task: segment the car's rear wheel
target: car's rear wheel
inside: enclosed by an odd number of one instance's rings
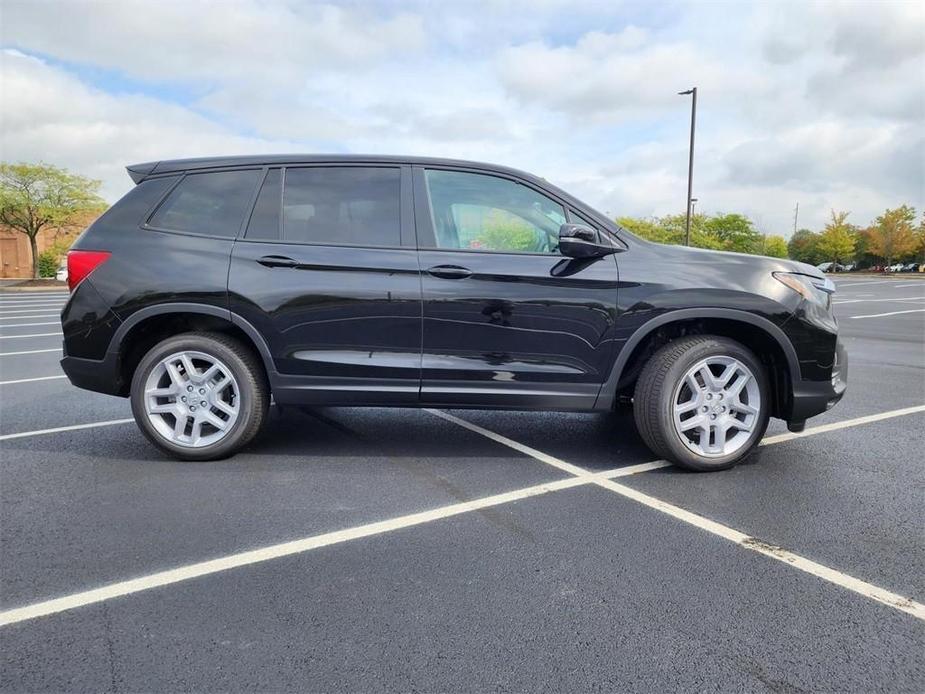
[[[657,455],[686,468],[702,471],[726,469],[733,466],[752,451],[763,436],[768,424],[770,404],[768,380],[763,367],[752,352],[734,340],[716,336],[692,336],[674,341],[664,346],[649,359],[637,382],[634,395],[634,414],[637,427],[644,441]]]
[[[132,410],[137,424],[151,442],[174,457],[186,460],[212,460],[232,455],[251,440],[261,428],[269,406],[269,393],[262,367],[251,350],[236,339],[217,333],[188,333],[169,338],[157,344],[142,358],[134,374],[131,389]]]

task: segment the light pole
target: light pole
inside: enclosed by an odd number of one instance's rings
[[[692,209],[692,183],[694,156],[694,146],[695,128],[697,97],[697,87],[677,93],[680,95],[692,95],[691,126],[690,137],[689,160],[688,186],[686,208],[686,245],[690,246],[690,228]]]

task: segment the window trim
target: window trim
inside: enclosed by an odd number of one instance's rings
[[[419,231],[423,225],[429,246],[418,244],[418,251],[429,251],[490,254],[520,256],[533,256],[549,258],[555,257],[562,258],[567,257],[558,252],[546,252],[460,248],[444,248],[437,245],[432,200],[426,175],[427,170],[438,170],[500,178],[523,186],[559,205],[563,210],[568,221],[571,205],[557,196],[518,177],[506,173],[474,168],[428,164],[413,166],[416,178],[420,181],[419,187],[424,196],[426,207],[426,214],[416,215],[417,227]]]
[[[252,214],[254,205],[265,175],[266,167],[258,166],[246,166],[244,167],[217,167],[212,169],[196,170],[192,173],[184,170],[177,180],[154,206],[147,215],[141,225],[141,229],[163,233],[204,238],[221,239],[233,242],[240,238]],[[173,192],[189,176],[205,174],[229,172],[232,171],[257,171],[256,185],[251,194],[248,205],[245,206],[243,218],[234,236],[217,235],[185,230],[172,229],[153,225],[150,222]]]
[[[280,196],[278,222],[278,239],[268,239],[246,238],[246,225],[242,230],[239,240],[251,243],[256,243],[306,247],[357,248],[372,250],[406,250],[415,248],[415,232],[412,218],[406,219],[409,214],[407,199],[411,194],[410,188],[411,166],[401,163],[382,163],[352,162],[336,163],[327,162],[323,163],[294,163],[283,165],[274,165],[263,167],[267,170],[279,168],[281,172]],[[362,168],[393,169],[399,171],[399,245],[373,245],[365,244],[302,242],[282,239],[283,223],[283,207],[287,169],[305,169],[306,168]],[[253,212],[263,181],[262,181],[252,202],[248,223]]]
[[[281,216],[282,194],[284,178],[283,167],[273,166],[265,166],[255,193],[251,202],[249,211],[244,224],[235,240],[248,240],[247,233],[251,221],[256,210],[256,204],[262,191],[270,172],[280,168],[280,195],[279,210],[280,214],[277,215],[277,236],[281,236]],[[259,239],[248,239],[253,242]]]

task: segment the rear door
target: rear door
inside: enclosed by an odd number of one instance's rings
[[[417,401],[420,383],[421,309],[420,273],[415,248],[410,190],[411,168],[394,165],[339,164],[268,168],[243,238],[235,244],[229,280],[230,309],[254,325],[266,339],[281,380],[274,392],[277,401],[393,403]]]
[[[564,257],[558,251],[558,228],[566,221],[583,222],[564,203],[527,182],[508,176],[480,171],[435,167],[414,167],[415,199],[424,303],[422,377],[422,401],[431,403],[550,408],[591,408],[612,362],[618,279],[615,256],[581,260]]]

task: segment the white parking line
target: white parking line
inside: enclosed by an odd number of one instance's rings
[[[0,386],[16,384],[39,381],[42,381],[67,378],[65,374],[60,375],[46,376],[40,377],[20,379],[4,381],[0,381]]]
[[[806,429],[802,432],[789,432],[764,438],[759,445],[765,446],[805,437],[829,432],[851,427],[880,421],[921,412],[925,412],[925,405],[918,405],[885,412],[817,426]]]
[[[890,312],[875,314],[871,314],[851,316],[847,316],[846,318],[855,319],[867,318],[882,317],[905,314],[925,312],[925,309],[916,309],[912,310],[907,310]]]
[[[655,461],[597,473],[596,474],[444,412],[428,409],[431,413],[571,474],[569,478],[381,521],[250,550],[147,575],[0,612],[0,626],[9,625],[228,570],[306,552],[323,547],[372,536],[565,489],[591,484],[596,484],[763,554],[922,619],[925,619],[925,606],[758,540],[733,529],[614,482],[614,478],[623,477],[669,466],[666,461]],[[0,440],[125,423],[134,420],[124,419],[1,436]],[[904,410],[873,415],[882,419],[908,412]],[[802,435],[810,435],[816,430],[808,430]]]
[[[135,420],[131,418],[110,420],[47,429],[0,435],[0,441],[16,439],[37,436],[65,432],[104,427],[128,423]]]
[[[66,298],[70,295],[65,292],[49,292],[38,294],[32,294],[28,295],[20,294],[14,294],[7,292],[0,292],[0,301],[18,301],[39,300],[53,298]]]
[[[260,548],[151,574],[134,579],[109,584],[99,588],[0,612],[0,627],[143,591],[245,566],[293,555],[328,546],[393,531],[544,494],[590,483],[586,478],[571,477],[562,480],[528,487],[471,501],[454,504],[391,519]]]
[[[42,305],[40,306],[20,309],[12,310],[4,310],[0,311],[0,314],[5,315],[9,315],[27,313],[33,312],[36,310],[49,311],[59,306],[57,305]]]
[[[46,298],[40,299],[16,300],[4,300],[0,299],[0,306],[27,305],[25,306],[47,303],[62,304],[66,303],[66,299]]]
[[[99,588],[0,612],[0,627],[167,585],[244,566],[255,564],[357,539],[368,537],[524,499],[591,483],[595,480],[622,477],[664,467],[667,463],[658,461],[619,469],[572,477],[460,503],[440,507],[426,511],[260,548],[151,574],[134,579],[112,583]]]
[[[56,332],[45,333],[35,334],[13,335],[6,335],[0,336],[0,339],[10,339],[31,338],[38,337],[55,336],[59,336],[64,334],[60,331]]]
[[[833,301],[834,304],[846,304],[872,302],[893,302],[916,301],[925,300],[925,296],[918,296],[914,297],[885,298],[865,299],[854,299]]]
[[[921,287],[925,286],[925,282],[924,284],[923,281],[919,281],[908,284],[897,285],[896,289],[897,288],[920,287]]]
[[[755,538],[727,526],[621,484],[607,480],[598,480],[595,484],[635,501],[743,547],[779,561],[831,583],[908,614],[921,620],[925,620],[925,605],[877,586],[808,559],[790,551]]]
[[[66,300],[69,295],[59,294],[49,295],[42,296],[31,296],[25,297],[5,295],[0,295],[0,303],[31,302],[37,301]]]
[[[746,548],[782,562],[834,584],[911,615],[925,621],[925,605],[805,558],[795,553],[753,537],[727,526],[608,479],[593,479],[592,483],[635,501]],[[427,411],[528,455],[560,469],[565,469],[562,464],[580,471],[582,475],[589,475],[588,471],[555,458],[523,444],[444,412],[428,409]],[[881,413],[879,419],[900,416],[924,409],[920,408],[908,408],[890,413]],[[807,430],[804,435],[823,432]]]
[[[7,328],[30,327],[34,326],[55,325],[60,325],[60,320],[58,321],[45,322],[33,323],[17,324],[5,325],[0,325],[0,328]]]
[[[6,352],[0,353],[0,357],[11,356],[45,353],[54,352],[60,352],[62,347],[47,349],[33,350],[10,352]]]
[[[21,315],[4,317],[0,317],[0,321],[19,320],[39,318],[58,317],[60,323],[60,315],[56,313],[50,313],[52,314],[29,315]]]
[[[857,285],[866,286],[880,284],[891,284],[896,282],[896,280],[874,280],[870,281],[862,281],[846,283],[841,283],[840,281],[836,281],[836,285],[839,289],[851,286],[859,286]]]

